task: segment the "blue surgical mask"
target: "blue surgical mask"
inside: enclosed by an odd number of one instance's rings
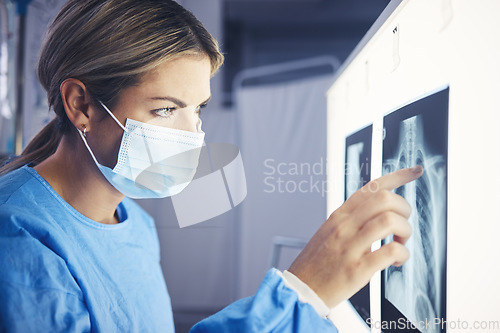
[[[152,125],[127,118],[124,127],[107,107],[101,103],[104,108],[124,131],[119,151],[117,163],[113,169],[100,164],[97,160],[88,144],[85,135],[79,130],[80,135],[98,168],[109,182],[121,193],[131,198],[162,198],[172,196],[181,192],[191,181],[196,173],[200,152],[203,145],[205,133],[201,129],[201,119],[198,124],[198,133]]]

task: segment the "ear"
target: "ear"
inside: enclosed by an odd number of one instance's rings
[[[82,130],[86,128],[88,132],[90,129],[90,120],[91,116],[94,111],[90,102],[90,96],[84,84],[79,80],[72,78],[70,78],[63,81],[60,87],[60,91],[65,111],[69,119],[77,129]]]

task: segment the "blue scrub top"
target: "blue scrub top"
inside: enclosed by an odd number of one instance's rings
[[[153,219],[132,200],[125,198],[116,209],[121,223],[114,225],[104,225],[85,217],[64,201],[34,169],[25,166],[0,177],[0,332],[175,332],[170,300],[159,263],[160,256],[158,239]],[[298,301],[296,293],[285,286],[279,274],[274,270],[269,270],[256,295],[236,302],[214,315],[197,324],[190,332],[337,332],[330,320],[320,317],[310,305]]]

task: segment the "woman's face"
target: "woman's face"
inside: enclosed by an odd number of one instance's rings
[[[154,125],[194,132],[197,131],[200,109],[207,103],[211,96],[210,88],[211,66],[209,58],[205,56],[188,55],[180,57],[164,63],[145,75],[139,84],[123,90],[116,104],[111,110],[117,119],[124,125],[127,118]],[[93,123],[87,137],[92,148],[99,162],[111,168],[116,164],[123,131],[119,125],[106,113]]]

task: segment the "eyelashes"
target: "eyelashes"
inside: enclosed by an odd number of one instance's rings
[[[167,118],[171,116],[172,116],[173,112],[179,108],[176,107],[165,107],[167,108],[162,108],[153,110],[154,113],[158,116],[163,118]],[[197,113],[199,116],[202,112],[201,109],[205,108],[207,105],[207,103],[197,106],[194,113]]]
[[[165,108],[162,108],[153,110],[153,111],[156,115],[160,117],[167,118],[171,116],[174,110],[176,110],[176,108],[174,107],[169,107]]]
[[[197,107],[196,112],[197,113],[200,115],[202,112],[201,110],[207,106],[207,103],[203,104]]]

